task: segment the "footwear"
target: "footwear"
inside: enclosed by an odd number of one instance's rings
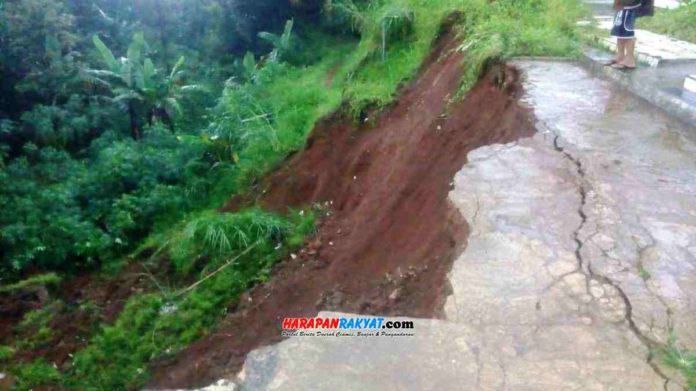
[[[615,59],[612,59],[603,63],[604,66],[611,66],[619,62]]]
[[[619,70],[632,70],[636,69],[636,66],[628,66],[621,63],[615,63],[611,65],[611,68]]]

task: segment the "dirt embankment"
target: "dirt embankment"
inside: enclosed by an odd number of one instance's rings
[[[361,313],[426,317],[438,316],[446,291],[446,275],[459,247],[465,243],[466,222],[458,221],[447,200],[453,176],[466,162],[467,152],[486,144],[510,142],[534,132],[529,113],[516,104],[520,89],[517,70],[500,65],[492,67],[465,99],[448,104],[458,85],[462,74],[462,54],[455,50],[458,42],[451,36],[444,36],[424,64],[419,77],[405,89],[396,104],[358,127],[336,116],[326,119],[316,127],[304,151],[290,158],[283,168],[266,178],[255,195],[230,200],[225,209],[234,210],[255,198],[258,203],[273,210],[285,211],[287,207],[321,203],[327,206],[327,216],[321,222],[317,234],[294,259],[288,259],[277,266],[270,281],[249,292],[212,334],[181,352],[174,358],[155,365],[152,387],[175,388],[201,386],[236,373],[251,349],[280,340],[281,319],[290,316],[312,316],[321,310],[336,310]]]

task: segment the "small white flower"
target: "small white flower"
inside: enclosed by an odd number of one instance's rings
[[[161,306],[160,313],[162,315],[166,315],[175,312],[178,308],[176,304],[172,303],[168,304],[167,304],[162,307]]]

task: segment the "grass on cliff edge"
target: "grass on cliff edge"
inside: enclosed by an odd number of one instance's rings
[[[691,1],[676,9],[666,10],[657,9],[654,17],[638,18],[637,27],[641,29],[645,29],[653,32],[666,35],[689,42],[696,43],[696,1]]]

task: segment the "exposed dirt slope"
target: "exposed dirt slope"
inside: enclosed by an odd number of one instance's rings
[[[464,100],[448,104],[460,81],[462,70],[462,55],[455,50],[457,42],[451,35],[440,40],[416,81],[404,90],[397,104],[358,127],[340,118],[328,118],[315,129],[304,151],[292,157],[282,169],[268,177],[259,188],[257,201],[266,208],[282,211],[289,207],[326,202],[328,215],[321,223],[318,233],[297,256],[278,265],[270,281],[250,292],[211,335],[189,347],[173,359],[158,363],[151,387],[178,388],[204,385],[236,372],[251,349],[279,340],[281,321],[285,316],[311,316],[322,310],[428,317],[438,316],[446,289],[445,278],[455,254],[466,238],[466,224],[462,221],[453,221],[447,198],[453,176],[465,163],[468,152],[483,145],[509,142],[534,132],[528,113],[516,104],[519,87],[517,71],[500,65],[492,67]],[[227,211],[237,209],[254,196],[233,200],[226,207]]]

